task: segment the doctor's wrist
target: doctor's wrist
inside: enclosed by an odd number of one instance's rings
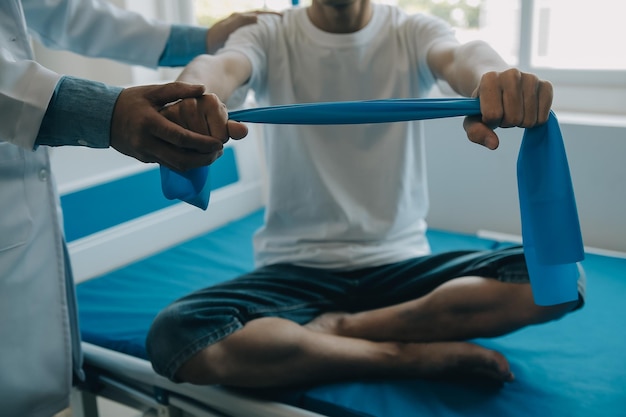
[[[61,146],[65,145],[82,146],[97,148],[109,148],[111,122],[114,106],[123,88],[107,85],[102,83],[65,75],[60,80],[50,101],[46,112],[42,121],[35,145]]]

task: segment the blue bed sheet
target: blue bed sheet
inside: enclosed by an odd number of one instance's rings
[[[486,384],[418,380],[355,381],[288,390],[245,391],[332,416],[366,416],[389,417],[426,416],[575,416],[626,417],[626,259],[588,254],[583,264],[588,275],[588,301],[584,309],[555,322],[527,328],[504,337],[476,340],[479,344],[501,351],[510,361],[516,380],[499,388]],[[78,285],[79,318],[83,340],[107,348],[146,359],[144,343],[147,331],[154,316],[171,301],[196,289],[237,276],[253,268],[251,235],[262,223],[263,212],[259,211],[226,226],[96,279]],[[467,235],[431,230],[428,235],[434,252],[452,249],[486,249],[498,247],[500,243]]]
[[[290,393],[268,392],[268,398],[280,399],[287,395],[291,403],[332,416],[371,416],[386,417],[417,416],[474,417],[497,416],[524,417],[532,416],[603,417],[626,417],[626,326],[624,320],[626,313],[626,260],[588,254],[584,263],[588,276],[588,301],[584,309],[558,321],[527,328],[504,337],[476,340],[479,344],[502,352],[509,361],[516,379],[502,388],[485,383],[412,380],[353,382],[330,384]]]

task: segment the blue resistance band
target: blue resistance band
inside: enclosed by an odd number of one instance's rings
[[[173,200],[177,199],[188,203],[204,210],[207,209],[210,197],[211,186],[210,183],[210,170],[208,166],[201,167],[182,172],[172,170],[164,166],[160,166],[162,192],[167,199]]]
[[[583,260],[584,252],[574,193],[561,132],[555,114],[551,112],[548,122],[544,125],[525,130],[517,163],[518,188],[524,248],[535,302],[539,305],[553,305],[578,300],[577,282],[579,274],[576,263]],[[445,99],[399,99],[297,104],[256,108],[234,111],[229,114],[230,119],[243,122],[260,123],[321,125],[379,123],[442,118],[480,114],[480,105],[478,99],[465,98]],[[179,199],[204,209],[209,205],[209,167],[202,167],[179,174],[162,167],[162,187],[166,198]]]

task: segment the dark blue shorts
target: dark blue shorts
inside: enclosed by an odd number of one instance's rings
[[[266,266],[232,280],[194,292],[174,302],[160,313],[153,323],[147,338],[147,353],[156,372],[171,379],[181,365],[202,349],[230,335],[251,320],[263,317],[281,317],[304,325],[322,313],[335,311],[358,312],[396,304],[421,297],[447,281],[464,276],[479,276],[511,283],[529,283],[522,247],[510,247],[494,251],[455,251],[421,257],[393,264],[348,271],[329,270],[284,264]],[[585,275],[581,273],[579,284],[580,300],[579,307],[583,305]]]

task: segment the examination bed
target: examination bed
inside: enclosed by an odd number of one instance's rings
[[[259,175],[245,172],[249,161],[236,153],[237,147],[227,147],[224,155],[212,167],[211,176],[213,192],[208,212],[164,199],[158,187],[158,170],[150,170],[63,196],[66,233],[78,281],[77,292],[87,380],[78,386],[73,398],[73,415],[95,415],[94,397],[101,396],[141,409],[153,408],[161,416],[379,416],[383,417],[432,416],[626,416],[626,258],[587,253],[583,262],[588,282],[587,304],[583,309],[555,322],[527,328],[510,335],[475,342],[502,352],[510,362],[516,380],[501,387],[475,381],[387,380],[352,381],[308,387],[265,390],[237,390],[216,386],[197,386],[173,383],[155,374],[146,358],[144,343],[147,331],[154,316],[171,301],[194,290],[238,275],[253,268],[251,235],[262,223],[263,185]],[[510,244],[493,239],[432,229],[428,235],[434,253],[451,249],[488,249]],[[112,200],[111,196],[120,193],[126,197]],[[84,210],[86,204],[94,210]]]

